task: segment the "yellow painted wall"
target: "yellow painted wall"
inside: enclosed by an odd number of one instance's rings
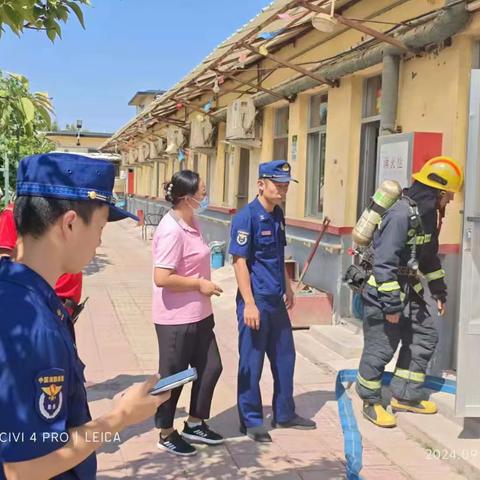
[[[461,164],[465,166],[468,126],[468,106],[470,73],[472,62],[472,54],[474,45],[470,37],[460,36],[454,39],[453,46],[442,50],[439,54],[411,60],[403,63],[401,74],[398,123],[405,132],[414,131],[442,132],[443,136],[443,154],[451,156],[458,160]],[[459,212],[462,208],[463,196],[457,195],[456,201],[448,207],[441,238],[441,243],[458,243],[460,239],[460,232],[462,219]]]
[[[324,215],[328,216],[335,226],[353,225],[356,221],[357,190],[360,150],[360,136],[361,108],[363,96],[363,78],[358,76],[351,76],[341,80],[340,87],[328,89],[328,106],[324,198]]]
[[[167,167],[165,162],[158,162],[159,176],[159,190],[157,196],[160,198],[164,198],[164,183],[167,181],[166,174]]]
[[[257,184],[258,180],[258,173],[261,155],[261,149],[255,149],[250,149],[249,176],[249,201],[252,201],[258,193],[258,188]]]
[[[275,115],[275,110],[276,106],[274,104],[268,106],[264,108],[263,113],[262,136],[262,146],[259,159],[260,163],[267,162],[273,160],[273,138]]]
[[[135,189],[135,193],[141,195],[141,169],[140,167],[136,167],[134,170],[134,177]]]
[[[198,168],[198,172],[196,173],[199,173],[201,179],[205,182],[206,182],[207,178],[207,156],[204,154],[200,154],[199,157]]]
[[[307,127],[308,104],[310,95],[306,94],[302,94],[297,97],[296,101],[290,104],[289,117],[289,149],[288,160],[291,166],[292,177],[300,181],[298,184],[293,182],[290,184],[286,206],[286,216],[301,218],[304,214],[305,198],[305,185],[306,157]],[[297,156],[296,160],[292,160],[292,136],[297,135]]]
[[[225,138],[226,124],[222,122],[218,127],[216,158],[214,173],[211,177],[214,179],[212,187],[211,199],[210,200],[212,205],[223,205],[223,189],[224,167],[224,158],[226,146],[224,142]]]
[[[208,190],[209,202],[212,203],[213,193],[215,191],[216,187],[216,183],[218,182],[216,173],[217,165],[217,160],[216,153],[213,153],[206,157],[207,158],[207,162],[209,162],[210,176],[210,184],[207,186]]]

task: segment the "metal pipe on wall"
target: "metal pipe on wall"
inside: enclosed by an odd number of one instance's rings
[[[471,16],[466,8],[467,1],[447,0],[445,9],[438,13],[434,19],[426,23],[411,29],[395,37],[402,42],[413,51],[420,50],[430,45],[440,44],[463,29]],[[398,56],[403,53],[398,47],[381,43],[365,50],[361,53],[354,52],[311,71],[332,81],[342,77],[381,63],[385,56]],[[293,96],[304,91],[318,86],[318,82],[309,77],[304,76],[272,89],[275,93],[287,97]],[[253,96],[255,106],[262,107],[275,102],[279,99],[271,94],[262,93]],[[226,109],[220,111],[213,116],[216,122],[225,121],[226,117]]]
[[[400,57],[397,55],[390,55],[386,54],[383,59],[382,82],[382,98],[381,107],[380,130],[380,135],[386,135],[395,133],[398,99],[399,76],[400,68]]]

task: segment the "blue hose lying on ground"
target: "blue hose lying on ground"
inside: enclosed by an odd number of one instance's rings
[[[362,442],[362,438],[356,420],[353,409],[352,402],[345,389],[344,383],[355,383],[358,370],[351,369],[349,370],[342,370],[337,373],[335,393],[338,404],[339,416],[344,438],[344,448],[346,463],[346,470],[347,480],[361,480],[360,473],[362,467],[362,455],[363,451]],[[456,394],[456,382],[451,380],[430,376],[426,376],[425,387],[435,391],[439,391],[452,394]],[[385,372],[382,378],[382,384],[389,385],[393,375],[391,372]]]

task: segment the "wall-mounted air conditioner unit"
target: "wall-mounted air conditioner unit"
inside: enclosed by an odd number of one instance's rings
[[[248,148],[261,148],[261,143],[256,134],[256,117],[257,113],[252,97],[243,97],[229,105],[227,111],[226,134],[226,142]]]
[[[149,142],[150,148],[150,158],[153,159],[159,159],[164,153],[167,145],[166,144],[166,139],[161,137],[159,137]]]
[[[208,116],[199,115],[191,121],[190,144],[190,148],[196,150],[211,150],[215,148],[215,138],[216,128],[212,124]]]
[[[145,142],[144,142],[140,145],[139,149],[139,153],[140,161],[146,161],[150,160],[150,147],[149,143]]]
[[[132,147],[129,153],[130,155],[130,163],[136,163],[139,157],[139,152],[137,148],[136,147]]]
[[[183,146],[185,139],[184,134],[182,128],[171,125],[167,131],[167,146],[164,153],[171,155],[176,155],[179,148]]]
[[[120,154],[121,156],[121,165],[124,166],[128,165],[129,161],[129,158],[128,151],[124,150],[122,150]]]

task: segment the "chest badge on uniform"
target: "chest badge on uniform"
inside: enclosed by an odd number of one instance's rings
[[[47,422],[52,423],[58,416],[62,410],[64,399],[64,392],[63,388],[65,383],[65,372],[63,369],[54,368],[40,372],[35,379],[36,394],[35,403],[37,411],[41,418]]]
[[[272,235],[272,231],[270,230],[263,230],[265,231],[261,231],[261,236],[270,236]]]
[[[246,245],[248,241],[249,233],[244,231],[240,231],[240,229],[237,234],[237,236],[236,240],[239,245],[242,246]]]

